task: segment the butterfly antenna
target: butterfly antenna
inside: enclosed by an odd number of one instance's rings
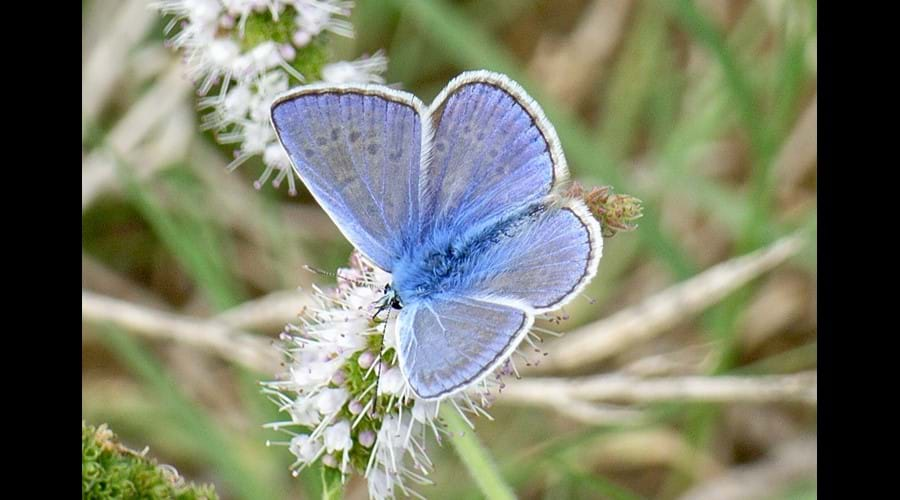
[[[594,298],[585,293],[582,293],[581,296],[582,297],[586,300],[587,300],[589,304],[593,305],[597,303],[597,300]]]
[[[311,272],[315,274],[327,276],[332,277],[337,277],[336,273],[331,272],[320,269],[307,264],[305,264],[302,266],[304,270]]]

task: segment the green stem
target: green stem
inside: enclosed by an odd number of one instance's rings
[[[452,434],[451,443],[470,474],[486,498],[492,500],[496,499],[511,500],[516,498],[512,491],[500,474],[492,458],[476,437],[474,432],[452,405],[446,404],[441,410],[441,417]]]
[[[332,468],[323,466],[321,468],[322,492],[322,500],[341,500],[343,495],[343,486],[340,472]]]

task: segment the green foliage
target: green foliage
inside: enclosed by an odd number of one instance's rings
[[[162,467],[153,459],[129,449],[117,442],[114,434],[104,423],[97,427],[89,426],[83,420],[82,425],[82,499],[149,499],[210,500],[219,498],[212,485],[197,486],[192,483],[186,484],[172,468]]]
[[[236,436],[223,431],[205,410],[186,397],[178,390],[176,382],[138,342],[120,330],[110,325],[98,331],[101,339],[124,363],[131,371],[137,375],[163,399],[164,405],[171,413],[175,424],[188,430],[189,434],[195,437],[203,450],[205,460],[211,463],[233,490],[236,498],[257,499],[277,498],[270,490],[263,488],[262,479],[250,473],[247,461],[236,449]]]
[[[294,30],[296,13],[293,8],[287,8],[279,15],[278,20],[273,20],[269,11],[253,12],[247,15],[242,38],[238,40],[243,51],[247,51],[265,42],[274,42],[280,44],[291,43],[291,38]]]
[[[343,487],[340,472],[336,469],[326,467],[322,467],[321,471],[322,489],[322,500],[340,500],[343,496]]]
[[[501,474],[494,460],[478,440],[472,428],[468,426],[461,415],[448,404],[441,409],[441,418],[452,435],[451,442],[459,457],[485,497],[494,500],[502,500],[515,499],[516,497]]]
[[[277,21],[273,20],[268,11],[251,13],[247,17],[243,37],[238,40],[243,50],[249,50],[265,42],[274,42],[278,44],[292,44],[291,38],[293,33],[296,11],[288,7],[279,16]],[[329,61],[329,54],[327,48],[327,34],[320,34],[303,47],[297,49],[297,56],[290,65],[309,81],[321,80],[321,73],[323,66]]]
[[[308,44],[297,51],[297,56],[292,63],[292,67],[294,68],[310,81],[319,80],[322,76],[322,69],[329,59],[329,54],[327,50],[327,41],[325,35],[319,35]]]

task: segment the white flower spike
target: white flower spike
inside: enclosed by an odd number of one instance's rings
[[[299,326],[289,325],[281,337],[281,347],[287,359],[286,372],[280,380],[264,383],[264,391],[291,419],[266,426],[290,434],[290,441],[281,443],[295,456],[294,474],[316,462],[336,470],[344,477],[355,471],[367,477],[370,497],[375,499],[392,498],[397,494],[419,496],[412,486],[431,484],[428,478],[433,466],[426,453],[426,437],[431,434],[438,443],[448,434],[438,416],[441,403],[450,404],[469,421],[468,416],[487,415],[485,409],[502,388],[501,376],[513,373],[514,367],[509,359],[494,376],[488,377],[471,391],[459,393],[440,401],[420,400],[415,397],[402,375],[395,350],[395,315],[373,318],[373,305],[383,294],[384,285],[392,279],[354,252],[349,269],[339,269],[337,287],[331,294],[316,290],[317,307],[304,310]],[[529,338],[527,354],[535,353]]]
[[[232,171],[251,158],[260,156],[266,168],[253,184],[258,190],[267,182],[278,188],[286,179],[290,195],[296,194],[296,183],[289,159],[279,144],[269,122],[269,108],[274,98],[292,86],[320,79],[332,83],[383,83],[388,60],[380,52],[369,58],[326,63],[324,43],[316,42],[328,33],[345,37],[353,37],[352,24],[347,20],[354,3],[342,0],[161,0],[152,4],[163,13],[173,16],[166,27],[170,45],[183,51],[187,74],[195,84],[200,95],[199,108],[212,110],[204,117],[203,128],[215,130],[220,143],[237,145],[234,159],[228,166]],[[206,96],[217,87],[216,95]],[[277,35],[284,39],[268,39]]]

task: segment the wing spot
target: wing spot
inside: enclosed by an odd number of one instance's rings
[[[367,147],[367,151],[370,155],[374,155],[378,152],[378,148],[377,144],[372,143],[374,144],[369,144]]]
[[[442,152],[446,149],[446,145],[442,142],[438,142],[435,146],[435,149],[438,151]]]
[[[334,141],[338,141],[339,131],[337,128],[333,128],[331,131],[331,140]]]
[[[389,155],[389,159],[393,161],[397,161],[401,158],[403,153],[402,150],[399,149],[393,153]]]
[[[359,131],[354,130],[350,132],[349,136],[349,140],[351,143],[355,143],[360,137],[361,135]]]
[[[326,138],[322,137],[317,137],[316,140],[316,144],[320,146],[322,146],[326,145],[327,141]]]

